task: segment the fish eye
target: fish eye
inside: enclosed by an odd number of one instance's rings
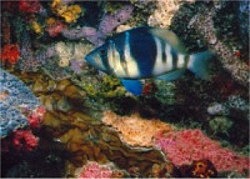
[[[101,51],[100,49],[100,53],[101,55],[105,55],[105,50],[102,49]]]

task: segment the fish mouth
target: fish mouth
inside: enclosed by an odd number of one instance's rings
[[[89,63],[91,60],[91,59],[90,55],[86,55],[84,59]]]

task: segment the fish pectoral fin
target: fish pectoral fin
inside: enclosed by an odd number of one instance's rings
[[[178,79],[178,78],[184,74],[185,70],[186,69],[182,69],[180,70],[176,70],[172,72],[170,72],[168,73],[157,77],[157,79],[161,80],[170,81]]]
[[[121,79],[121,81],[123,85],[126,89],[128,91],[132,93],[137,96],[142,94],[143,89],[143,85],[141,81],[137,80],[131,80]]]

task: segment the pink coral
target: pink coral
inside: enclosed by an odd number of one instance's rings
[[[105,165],[101,165],[95,162],[88,162],[81,170],[78,175],[78,178],[111,178],[112,176],[112,171],[109,167]]]
[[[30,130],[18,130],[13,133],[12,140],[13,147],[18,150],[24,150],[31,151],[36,148],[38,144],[39,138],[35,136],[34,135]]]
[[[42,121],[44,117],[46,111],[44,107],[42,106],[40,106],[33,111],[32,112],[28,117],[27,119],[28,119],[29,124],[32,129],[39,128]]]
[[[65,28],[65,24],[60,21],[56,21],[56,22],[50,25],[46,28],[46,30],[49,34],[51,37],[55,37],[59,35],[63,30]]]
[[[160,132],[155,138],[155,142],[158,147],[162,150],[173,163],[173,164],[177,166],[181,166],[185,164],[190,164],[194,161],[206,159],[210,160],[214,164],[218,172],[227,171],[235,171],[241,173],[249,169],[249,158],[247,157],[240,156],[228,149],[222,148],[218,142],[212,140],[202,133],[202,131],[197,129],[193,130],[189,130],[177,131],[170,132],[165,135]]]

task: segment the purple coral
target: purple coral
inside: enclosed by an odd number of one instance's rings
[[[19,68],[23,71],[37,71],[39,67],[46,64],[47,60],[57,54],[54,46],[48,47],[47,49],[36,54],[32,51],[34,51],[32,47],[30,35],[28,32],[24,32],[22,36],[21,43],[21,59],[18,64],[19,64]]]
[[[118,10],[112,15],[105,15],[102,20],[100,24],[99,25],[99,30],[102,34],[106,35],[112,32],[115,28],[121,24],[122,24],[128,20],[131,16],[134,8],[130,5],[127,5],[122,8]]]
[[[70,61],[70,68],[77,74],[78,74],[82,72],[82,69],[84,65],[84,61],[76,60],[74,59]]]
[[[130,5],[127,5],[122,8],[116,11],[114,14],[110,15],[105,15],[102,19],[99,25],[98,29],[96,29],[92,27],[86,27],[86,26],[79,29],[66,29],[62,31],[62,35],[67,38],[73,40],[84,38],[86,39],[95,45],[98,46],[103,44],[105,39],[107,35],[113,31],[116,27],[122,24],[128,20],[131,17],[134,7]]]

